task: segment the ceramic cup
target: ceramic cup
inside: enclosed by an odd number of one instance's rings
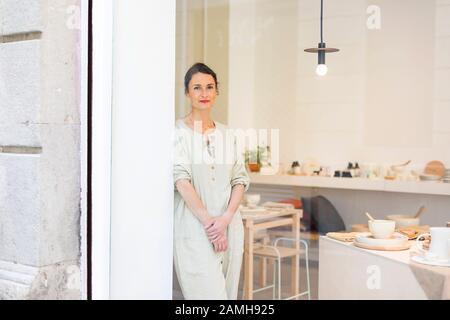
[[[431,227],[429,233],[425,233],[418,236],[416,240],[416,245],[420,252],[422,252],[427,260],[448,261],[450,258],[450,228],[444,227]],[[431,238],[429,250],[424,250],[420,238],[430,236]]]
[[[387,239],[391,237],[395,231],[395,221],[389,220],[369,220],[368,223],[369,229],[375,239]]]

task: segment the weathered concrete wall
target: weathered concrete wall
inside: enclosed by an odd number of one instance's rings
[[[79,0],[0,0],[0,299],[81,299],[80,272],[80,148],[79,29],[68,23],[73,14],[72,6],[79,6]],[[18,147],[11,151],[10,146]]]

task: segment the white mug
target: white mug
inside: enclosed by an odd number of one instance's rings
[[[431,227],[429,233],[422,234],[417,237],[416,242],[419,251],[425,254],[425,258],[429,260],[435,260],[448,261],[450,258],[450,228],[442,227]],[[431,235],[430,247],[428,251],[424,250],[422,245],[423,244],[419,241],[421,237]]]

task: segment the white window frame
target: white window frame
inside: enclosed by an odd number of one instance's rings
[[[92,121],[92,183],[91,187],[92,193],[92,205],[91,209],[92,219],[92,241],[91,245],[92,267],[92,299],[97,300],[110,299],[110,251],[111,191],[111,129],[112,86],[113,28],[113,1],[92,1],[92,38],[93,43],[92,50]]]

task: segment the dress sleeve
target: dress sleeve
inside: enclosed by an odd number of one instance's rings
[[[188,180],[192,182],[192,171],[190,158],[187,150],[186,139],[179,130],[175,130],[174,149],[174,165],[173,172],[174,184],[176,185],[177,181],[182,180]]]
[[[237,145],[235,139],[235,161],[232,169],[231,182],[231,186],[233,187],[240,184],[245,186],[245,190],[246,192],[249,188],[250,184],[250,179],[248,174],[246,168],[244,157],[242,153],[239,149]]]

